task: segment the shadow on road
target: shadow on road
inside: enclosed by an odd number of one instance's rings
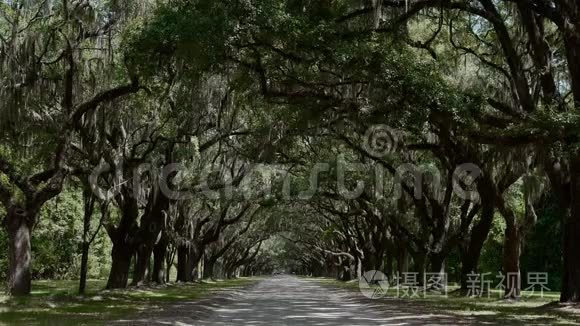
[[[489,325],[522,324],[530,325],[530,321],[503,320],[497,316],[459,316],[439,313],[419,304],[414,304],[395,299],[391,300],[377,300],[365,299],[354,295],[350,291],[322,286],[313,280],[308,280],[286,275],[266,279],[247,289],[226,292],[205,300],[190,302],[163,307],[160,311],[144,313],[135,320],[120,322],[127,325],[283,325],[350,325]],[[544,325],[547,321],[536,321]]]

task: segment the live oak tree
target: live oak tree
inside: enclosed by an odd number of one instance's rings
[[[25,1],[14,1],[0,4],[1,21],[0,25],[2,96],[2,149],[0,157],[0,171],[3,177],[0,187],[0,195],[6,214],[3,224],[9,236],[10,271],[8,288],[10,293],[16,295],[29,294],[31,289],[30,268],[31,261],[30,238],[41,208],[46,202],[61,192],[65,178],[71,172],[67,160],[77,132],[83,128],[83,118],[103,104],[139,91],[138,79],[130,73],[124,73],[127,77],[118,80],[97,78],[94,72],[101,69],[104,57],[101,46],[104,42],[116,19],[114,10],[110,8],[95,8],[87,3],[69,3],[65,1],[58,4],[47,1],[36,3]],[[89,87],[98,83],[99,87]]]
[[[337,76],[344,76],[348,69],[343,68],[333,76],[328,68],[320,69],[323,58],[329,53],[323,51],[325,45],[350,42],[354,43],[373,34],[384,38],[409,32],[408,26],[414,24],[424,14],[433,13],[439,16],[435,34],[425,42],[418,41],[411,44],[427,50],[437,59],[437,53],[430,46],[441,32],[443,18],[447,17],[448,34],[451,47],[476,58],[484,69],[495,73],[498,82],[491,86],[492,97],[483,97],[486,104],[475,117],[481,127],[468,138],[484,145],[514,145],[531,144],[539,155],[547,155],[546,171],[562,200],[562,211],[566,222],[565,251],[565,274],[562,301],[577,301],[575,257],[573,232],[577,229],[571,203],[574,197],[571,193],[573,169],[567,168],[576,154],[567,148],[574,143],[574,118],[568,113],[577,106],[575,81],[578,32],[574,22],[577,15],[577,5],[571,2],[527,1],[500,2],[484,1],[420,1],[410,4],[405,1],[381,1],[373,5],[363,4],[359,7],[338,6],[314,7],[307,14],[291,12],[294,16],[282,16],[281,21],[257,21],[257,30],[252,33],[249,41],[241,44],[241,49],[252,48],[248,55],[249,61],[236,60],[256,73],[264,96],[282,99],[295,103],[309,99],[324,107],[340,107],[337,103],[353,105],[353,101],[345,101],[336,91],[347,84],[354,85],[358,82],[352,79],[333,84],[332,80]],[[303,40],[277,43],[271,40],[279,38],[292,19],[304,23],[295,25],[314,32],[320,42],[315,46],[309,46],[307,33],[294,35]],[[563,152],[543,151],[545,144],[554,143],[563,144]],[[457,25],[474,46],[457,42]],[[369,15],[377,15],[377,10],[384,21],[369,25],[366,20]],[[556,66],[559,57],[567,64],[563,70]],[[284,66],[289,69],[277,70],[267,69],[270,64],[274,66]],[[556,88],[564,79],[570,87]],[[523,48],[515,46],[520,41],[530,45]],[[312,82],[312,78],[322,78],[325,82]],[[318,68],[321,73],[315,73],[307,67]],[[309,59],[314,57],[318,59],[317,66]],[[553,47],[564,49],[560,52],[551,51]],[[306,21],[299,19],[305,15],[310,18]],[[557,118],[546,119],[547,113]],[[308,81],[301,79],[299,75],[307,77]],[[527,69],[525,65],[531,65],[534,69]],[[504,128],[511,123],[514,127]]]
[[[580,300],[578,196],[577,112],[580,95],[578,4],[571,0],[450,1],[432,0],[335,1],[269,0],[216,2],[180,0],[132,2],[106,1],[48,1],[13,1],[0,3],[0,113],[0,198],[6,214],[4,226],[9,237],[10,267],[9,290],[14,294],[30,293],[30,237],[43,206],[64,190],[79,191],[64,180],[79,180],[84,194],[83,271],[92,234],[102,225],[113,243],[108,289],[164,282],[175,266],[178,281],[192,282],[198,275],[232,277],[287,268],[305,274],[334,276],[347,281],[370,269],[384,270],[390,276],[409,271],[441,273],[453,258],[464,291],[469,273],[479,271],[479,261],[493,227],[504,223],[502,272],[520,274],[522,252],[541,214],[539,202],[557,200],[562,221],[564,270],[561,301]],[[366,146],[368,133],[377,124],[394,132],[378,154]],[[252,175],[258,170],[275,175],[271,193],[260,192],[267,186]],[[455,172],[465,162],[477,166],[480,173],[473,181]],[[518,297],[518,279],[506,286],[508,298]],[[96,205],[103,212],[98,225],[90,226]],[[341,171],[343,162],[357,162],[358,170]],[[455,192],[458,185],[477,194],[459,197]],[[313,192],[312,175],[321,162],[327,171],[318,173]],[[355,196],[344,196],[358,187],[358,180],[368,185]],[[382,198],[376,194],[390,187],[400,191]],[[186,171],[165,169],[176,164]],[[341,172],[345,185],[335,182]],[[438,171],[438,177],[423,167]]]

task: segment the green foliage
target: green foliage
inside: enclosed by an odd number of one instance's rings
[[[0,91],[8,100],[0,102],[0,110],[19,114],[1,121],[0,154],[27,176],[54,161],[55,148],[70,113],[64,110],[66,100],[72,108],[95,95],[96,91],[126,79],[128,70],[144,90],[123,103],[106,101],[77,121],[82,132],[71,132],[65,165],[77,163],[90,169],[103,157],[112,162],[121,156],[131,163],[158,162],[167,154],[167,160],[185,162],[194,170],[209,162],[232,175],[243,166],[258,162],[280,163],[275,172],[289,168],[293,197],[310,187],[310,173],[317,162],[330,162],[330,173],[319,173],[319,194],[308,203],[282,203],[276,195],[259,204],[271,209],[260,231],[287,236],[265,241],[259,259],[273,259],[268,268],[316,266],[349,264],[353,267],[361,251],[369,256],[392,244],[423,253],[433,253],[444,248],[449,240],[465,241],[470,225],[459,225],[460,202],[453,199],[444,206],[434,192],[414,201],[408,195],[396,203],[384,203],[367,198],[337,199],[334,187],[338,154],[348,161],[363,161],[364,169],[372,170],[374,164],[412,163],[442,170],[467,160],[485,165],[491,180],[506,166],[516,168],[523,166],[520,152],[477,139],[488,131],[491,135],[524,137],[536,132],[565,139],[578,133],[578,113],[546,106],[529,115],[508,111],[521,105],[508,86],[520,81],[501,75],[510,73],[488,22],[471,15],[443,13],[441,8],[425,9],[421,19],[411,20],[394,33],[384,32],[388,22],[381,22],[382,31],[369,29],[368,15],[341,21],[361,4],[353,1],[261,0],[202,1],[198,0],[146,1],[144,5],[113,0],[99,1],[64,12],[67,1],[53,5],[51,15],[33,17],[38,9],[25,3],[23,17],[32,19],[29,26],[17,26],[18,36],[0,48],[0,81],[9,86]],[[71,279],[79,275],[83,209],[81,193],[71,184],[43,207],[32,238],[33,278]],[[559,215],[554,208],[555,197],[544,201],[537,227],[526,241],[522,271],[550,272],[551,288],[557,285],[561,268]],[[381,123],[400,130],[402,139],[420,150],[402,146],[385,161],[375,162],[357,148],[366,129]],[[178,203],[166,220],[191,219],[170,225],[173,244],[191,240],[184,225],[206,215],[216,218],[218,205],[200,196],[188,203]],[[481,255],[480,271],[495,274],[501,270],[505,223],[498,213]],[[110,266],[110,242],[102,229],[91,248],[89,277],[104,277]],[[508,191],[500,194],[520,218],[525,213],[523,183],[515,181]],[[10,168],[2,167],[0,179],[9,202],[22,196],[14,187],[18,178],[8,178]],[[85,32],[100,29],[113,16],[120,21],[112,31],[85,40]],[[352,189],[356,181],[376,182],[366,171],[348,174],[347,187]],[[179,187],[194,189],[202,173],[174,179]],[[422,46],[407,46],[413,38],[426,39],[438,23],[441,34]],[[448,259],[449,273],[459,274],[460,260],[454,247],[454,254]],[[505,19],[514,39],[522,37],[516,20]],[[0,19],[0,34],[10,36],[10,19]],[[17,8],[2,1],[0,10],[15,18]],[[0,253],[0,276],[6,277],[6,251]],[[118,207],[112,207],[111,225],[123,220]],[[523,76],[534,80],[537,67],[530,67]],[[149,207],[140,202],[135,216],[141,216]],[[134,216],[127,229],[138,228],[140,220]],[[542,161],[539,155],[524,153],[530,161]],[[486,105],[496,97],[507,105]],[[0,245],[6,246],[6,233],[0,230]],[[98,217],[93,216],[91,233],[95,231]],[[545,102],[538,89],[535,102]],[[248,190],[264,184],[247,184]],[[88,153],[93,142],[97,152]],[[496,154],[507,162],[493,160]],[[559,81],[564,90],[569,82]],[[551,141],[542,138],[541,147]],[[71,49],[70,40],[78,40]]]
[[[496,213],[493,222],[492,228],[485,243],[481,253],[479,268],[481,273],[490,273],[494,277],[502,270],[503,264],[502,260],[504,232],[505,230],[505,222],[499,213]]]
[[[3,250],[1,251],[0,252],[0,279],[4,280],[7,279],[8,268],[9,264],[7,252],[7,250]],[[0,247],[3,248],[8,248],[8,236],[6,233],[4,228],[0,228]]]
[[[526,240],[522,257],[522,275],[526,275],[527,272],[533,272],[548,273],[548,288],[553,291],[560,291],[561,283],[561,271],[563,267],[562,250],[562,237],[561,224],[562,216],[557,206],[556,200],[551,196],[546,196],[539,207],[538,212],[538,220],[533,230]]]
[[[81,251],[83,224],[83,218],[82,193],[72,186],[49,202],[43,207],[38,224],[35,227],[32,238],[32,273],[34,279],[77,279],[80,273]],[[110,265],[110,252],[111,244],[102,228],[90,249],[89,258],[89,278],[102,278],[107,275]],[[5,279],[8,268],[7,250],[2,250],[0,254],[0,275]],[[0,233],[0,243],[3,248],[7,248],[7,235],[3,227]],[[98,216],[93,216],[91,235],[94,231],[99,221]]]
[[[79,236],[82,232],[82,218],[83,214],[82,199],[78,192],[70,191],[66,191],[45,205],[41,214],[40,221],[36,227],[33,237],[33,255],[34,259],[33,268],[33,274],[36,279],[61,279],[74,277],[78,271],[78,267],[75,263],[79,245]]]
[[[134,21],[125,32],[124,39],[125,54],[136,62],[141,69],[142,76],[152,76],[160,73],[159,68],[163,67],[177,55],[181,68],[196,76],[210,68],[218,66],[223,63],[226,58],[226,51],[229,39],[232,35],[236,25],[237,18],[245,12],[237,5],[237,1],[228,2],[202,1],[177,1],[179,2],[159,6],[152,17]]]

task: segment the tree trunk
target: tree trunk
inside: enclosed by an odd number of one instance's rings
[[[113,244],[112,254],[111,252],[112,260],[112,264],[109,277],[106,288],[109,289],[119,289],[126,288],[128,283],[129,275],[130,268],[133,255],[133,251],[129,248],[128,248],[124,242]]]
[[[151,195],[145,212],[141,218],[140,226],[136,237],[136,241],[139,245],[138,250],[138,257],[136,263],[132,285],[136,286],[141,285],[146,281],[147,272],[150,266],[151,259],[155,246],[161,239],[167,213],[170,203],[169,199],[166,197],[157,189]]]
[[[140,247],[137,251],[136,260],[134,268],[133,277],[131,284],[133,286],[140,286],[144,284],[146,280],[146,277],[151,258],[152,253],[153,249],[145,245]]]
[[[84,185],[83,196],[84,207],[83,224],[82,245],[80,277],[79,286],[79,294],[84,294],[86,290],[86,285],[88,269],[88,263],[90,244],[90,235],[91,221],[94,209],[95,201],[92,191],[87,183],[83,182]]]
[[[204,265],[204,278],[207,279],[214,279],[214,268],[216,261],[216,259],[214,259],[211,257],[207,259],[206,258]]]
[[[567,4],[566,8],[576,8],[576,12],[566,12],[566,14],[571,16],[565,18],[569,20],[564,28],[564,41],[565,49],[571,82],[572,93],[574,97],[576,110],[580,109],[580,24],[577,20],[578,15],[580,15],[580,6],[572,3],[577,0],[569,0],[571,3]]]
[[[423,285],[424,280],[427,254],[423,252],[418,252],[413,256],[414,268],[414,272],[418,273],[417,276],[419,284]]]
[[[167,252],[167,242],[163,237],[162,240],[155,246],[154,251],[154,263],[152,273],[152,282],[159,284],[165,284],[165,263]]]
[[[36,215],[19,208],[9,208],[5,223],[5,228],[8,234],[9,246],[8,250],[9,260],[8,291],[10,295],[17,296],[29,295],[31,291],[31,239],[32,223],[35,219]]]
[[[81,266],[80,273],[79,290],[79,294],[85,294],[86,288],[88,269],[89,252],[90,244],[87,242],[83,242],[82,247]]]
[[[466,250],[463,250],[461,261],[461,290],[468,290],[468,274],[478,272],[478,264],[484,244],[487,239],[493,223],[495,209],[493,200],[482,195],[482,208],[479,221],[472,229],[470,238]]]
[[[199,269],[199,263],[202,257],[202,255],[203,251],[195,246],[196,245],[192,245],[189,249],[188,257],[186,267],[186,271],[188,276],[189,282],[193,281],[196,279],[196,275]]]
[[[580,200],[575,198],[572,208],[572,214],[567,217],[564,223],[564,233],[563,256],[564,260],[563,267],[563,281],[560,302],[580,302],[580,216]],[[578,192],[575,196],[580,195],[580,187]],[[577,188],[580,184],[576,186]]]
[[[520,265],[521,241],[520,232],[514,219],[513,221],[506,221],[506,226],[504,244],[504,259],[505,285],[505,298],[515,299],[519,298],[520,294],[521,279],[520,278]]]
[[[430,272],[433,273],[439,273],[442,277],[445,273],[446,264],[445,262],[448,255],[448,253],[441,253],[437,254],[433,254],[430,258]]]
[[[351,272],[350,261],[349,259],[341,259],[340,263],[340,267],[338,277],[339,280],[344,281],[350,281],[352,278]]]
[[[404,273],[408,272],[408,268],[409,260],[407,249],[401,246],[398,251],[397,264],[399,277],[401,277]]]
[[[431,275],[424,277],[424,285],[429,286],[430,289],[442,291],[446,291],[447,280],[446,267],[446,260],[449,253],[440,253],[431,255],[430,260],[430,271]],[[434,277],[438,274],[438,278],[429,283],[430,277]]]
[[[216,261],[213,266],[213,271],[212,271],[214,278],[221,279],[219,278],[223,278],[223,265],[220,261]]]
[[[564,214],[563,229],[564,236],[563,243],[563,276],[560,302],[580,302],[580,205],[580,153],[577,153],[571,165],[570,204],[570,208],[563,207]]]
[[[169,283],[170,281],[171,269],[173,265],[175,256],[176,255],[176,251],[172,246],[170,252],[169,250],[169,255],[166,255],[166,259],[165,266],[166,270],[165,271],[165,283]]]
[[[393,265],[394,261],[393,257],[393,253],[389,251],[387,254],[386,261],[386,273],[389,281],[392,281],[393,277],[394,270],[393,269]]]
[[[571,154],[570,175],[570,188],[566,191],[570,196],[561,196],[562,210],[564,214],[563,228],[564,232],[563,247],[564,264],[563,269],[563,281],[560,300],[563,302],[580,302],[580,252],[580,201],[580,153],[577,151]],[[566,23],[563,28],[564,32],[564,41],[570,77],[576,112],[580,109],[580,23],[577,18],[580,14],[580,7],[575,0],[567,0],[562,8],[566,8],[563,13],[566,17]]]
[[[191,275],[189,275],[188,270],[189,250],[187,246],[182,245],[178,247],[177,252],[177,277],[176,282],[191,282]]]
[[[124,200],[118,202],[121,210],[121,219],[117,227],[110,225],[106,225],[106,229],[113,245],[111,254],[112,262],[110,273],[106,288],[111,289],[126,288],[128,283],[129,273],[132,259],[135,253],[135,235],[137,228],[136,224],[139,213],[139,205],[128,189],[122,188]]]

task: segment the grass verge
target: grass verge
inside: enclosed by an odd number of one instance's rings
[[[40,281],[34,282],[32,295],[28,297],[16,297],[0,296],[0,325],[102,325],[110,321],[127,317],[145,310],[157,309],[164,305],[176,302],[191,301],[206,297],[217,291],[224,289],[245,287],[253,283],[257,280],[250,277],[230,280],[185,284],[169,284],[164,286],[133,288],[122,290],[105,291],[100,289],[104,288],[105,282],[96,280],[89,281],[87,294],[83,296],[76,295],[77,281]]]
[[[516,301],[502,299],[500,290],[493,290],[489,293],[489,297],[469,297],[453,292],[456,288],[450,286],[448,295],[418,293],[419,297],[402,297],[404,290],[389,289],[386,294],[385,299],[376,299],[380,303],[389,304],[393,300],[399,300],[411,310],[421,309],[422,313],[443,314],[472,317],[476,319],[478,323],[500,324],[539,325],[580,325],[580,306],[571,306],[558,304],[559,293],[555,292],[533,293],[524,290],[521,299]],[[358,295],[363,296],[360,292],[359,285],[357,281],[345,282],[327,278],[310,278],[324,285],[346,289]]]

